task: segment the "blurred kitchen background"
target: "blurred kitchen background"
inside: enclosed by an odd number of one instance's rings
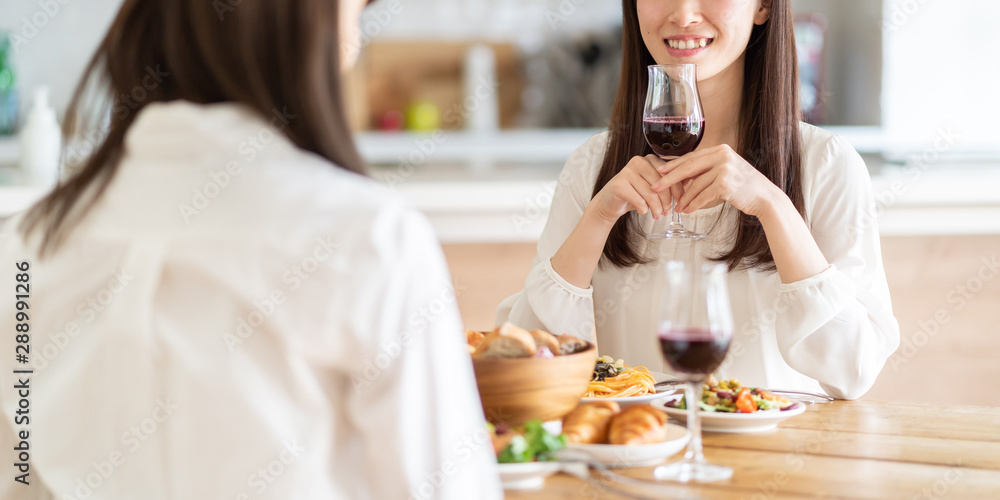
[[[867,398],[924,402],[982,404],[983,385],[1000,378],[1000,281],[996,267],[1000,252],[1000,106],[994,87],[1000,79],[1000,33],[991,24],[1000,17],[1000,3],[987,0],[795,0],[804,114],[809,121],[845,136],[865,157],[876,189],[884,258],[904,342]],[[359,145],[375,176],[429,216],[445,248],[456,282],[459,304],[468,328],[492,328],[494,307],[521,287],[535,252],[533,244],[544,225],[556,177],[567,156],[607,122],[618,79],[621,24],[620,2],[611,0],[379,0],[364,15],[364,56],[350,78],[348,96]],[[92,0],[85,2],[0,0],[0,29],[9,32],[9,44],[0,48],[0,218],[23,209],[45,191],[20,166],[38,140],[17,141],[39,88],[47,87],[50,105],[59,121],[86,62],[120,4],[120,0]]]

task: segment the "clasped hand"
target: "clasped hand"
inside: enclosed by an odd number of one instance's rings
[[[651,213],[656,220],[669,213],[672,199],[677,201],[675,208],[678,213],[688,213],[726,201],[747,215],[760,216],[778,196],[784,196],[783,192],[764,175],[726,144],[697,151],[671,161],[665,161],[654,155],[632,157],[626,166],[592,199],[600,216],[609,221],[615,221],[626,213],[634,210],[641,214]]]

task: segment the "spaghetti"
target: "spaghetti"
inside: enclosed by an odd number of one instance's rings
[[[656,392],[654,387],[655,379],[648,369],[644,366],[630,367],[626,366],[615,377],[606,377],[602,380],[592,380],[589,384],[585,396],[589,398],[622,397],[640,396]]]

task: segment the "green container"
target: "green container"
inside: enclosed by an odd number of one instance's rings
[[[16,133],[18,117],[18,105],[15,70],[13,64],[13,49],[8,34],[0,31],[0,136],[12,135]]]

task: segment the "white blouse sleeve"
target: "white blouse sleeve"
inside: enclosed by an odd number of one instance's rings
[[[375,220],[369,238],[355,246],[350,262],[354,293],[348,329],[355,346],[341,363],[353,373],[344,408],[366,447],[356,455],[369,477],[364,479],[371,490],[359,496],[371,498],[408,498],[419,492],[419,497],[436,499],[503,498],[495,457],[486,428],[454,291],[445,260],[429,222],[420,214],[407,209],[386,211]]]
[[[582,217],[586,207],[589,203],[597,172],[603,159],[606,145],[607,132],[594,136],[572,154],[561,172],[554,192],[549,215],[545,227],[539,240],[537,254],[522,291],[508,298],[499,305],[496,316],[497,324],[509,321],[529,329],[542,329],[557,334],[569,334],[596,343],[594,325],[593,286],[585,289],[572,285],[553,270],[550,260],[562,245]]]
[[[823,167],[815,169],[811,182],[806,181],[807,219],[815,241],[832,266],[825,272],[798,282],[780,285],[778,308],[776,321],[777,341],[782,356],[792,368],[818,381],[830,396],[845,399],[857,399],[869,390],[888,358],[899,345],[899,326],[893,315],[882,259],[871,180],[863,160],[848,142],[838,137],[831,137],[820,157],[807,158],[804,154],[803,161],[819,161]]]

